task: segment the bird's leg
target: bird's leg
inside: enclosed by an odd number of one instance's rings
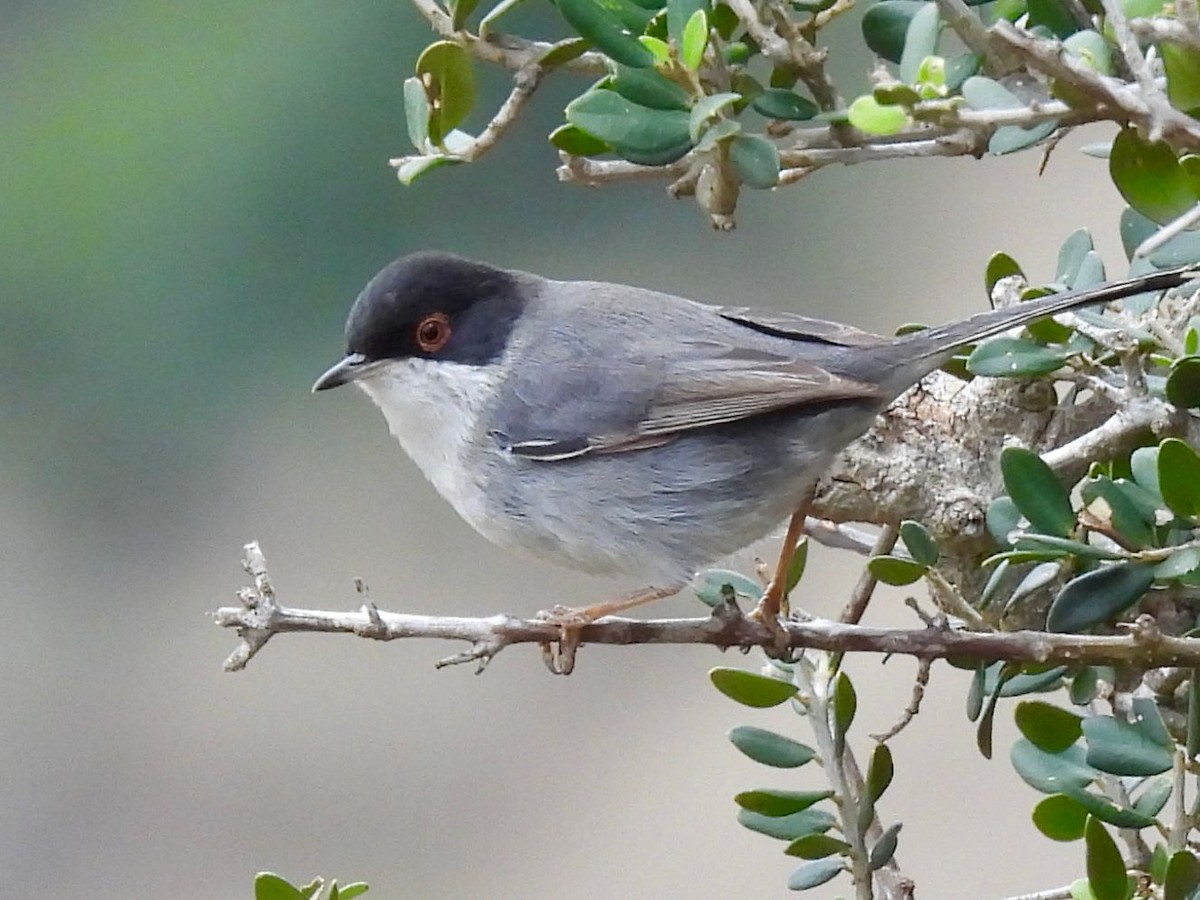
[[[786,647],[787,634],[780,624],[779,618],[781,614],[785,617],[789,614],[788,601],[786,594],[788,576],[797,547],[803,535],[805,522],[815,491],[815,486],[808,491],[790,519],[774,572],[757,606],[750,614],[750,618],[761,621],[775,636],[782,649]]]
[[[642,605],[677,594],[683,588],[682,583],[664,588],[646,587],[612,600],[579,608],[560,606],[539,613],[537,619],[556,625],[559,629],[560,635],[557,651],[548,643],[542,644],[543,658],[548,668],[556,674],[569,675],[573,669],[576,652],[581,643],[582,630],[588,625],[606,616],[617,614]]]

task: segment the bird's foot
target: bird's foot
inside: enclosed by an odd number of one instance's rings
[[[773,639],[773,648],[778,656],[785,656],[789,648],[791,638],[789,633],[783,625],[790,612],[788,601],[782,582],[771,580],[755,608],[748,617],[763,624],[771,634]]]
[[[648,587],[610,601],[578,608],[559,605],[538,613],[537,620],[556,626],[560,630],[557,645],[549,641],[541,644],[543,660],[553,674],[570,675],[574,668],[576,653],[582,642],[582,636],[585,628],[603,617],[616,614],[644,604],[676,594],[683,586],[675,585],[667,588]]]

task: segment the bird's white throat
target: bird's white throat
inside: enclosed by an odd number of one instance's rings
[[[496,367],[463,365],[450,362],[410,358],[392,362],[378,372],[357,382],[383,413],[392,434],[442,496],[468,521],[474,522],[479,514],[480,490],[466,474],[472,467],[462,465],[461,458],[477,435],[483,413],[497,388],[501,376]]]

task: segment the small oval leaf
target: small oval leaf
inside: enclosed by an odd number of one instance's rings
[[[716,688],[728,697],[744,705],[755,708],[768,708],[782,704],[797,694],[797,688],[790,683],[766,676],[735,668],[717,667],[709,671],[709,677]]]
[[[836,855],[845,855],[849,853],[850,848],[849,844],[842,840],[825,834],[809,834],[792,841],[783,852],[788,855],[810,860],[821,859]]]
[[[1110,716],[1094,716],[1083,720],[1082,729],[1087,745],[1087,763],[1101,771],[1120,776],[1143,776],[1160,774],[1170,769],[1173,763],[1173,754],[1171,749],[1157,742],[1138,726],[1118,720]]]
[[[990,377],[1032,377],[1051,373],[1062,367],[1074,353],[1065,347],[1046,346],[1021,338],[1000,337],[978,344],[967,358],[967,368],[972,374]]]
[[[1150,588],[1154,580],[1154,566],[1129,563],[1120,563],[1102,567],[1080,576],[1067,583],[1052,602],[1047,618],[1046,629],[1053,632],[1075,633],[1109,620],[1133,606]]]
[[[1001,470],[1006,490],[1019,510],[1035,529],[1058,537],[1068,537],[1075,526],[1076,519],[1069,496],[1050,467],[1035,453],[1020,447],[1006,447],[1001,454]]]
[[[1022,701],[1017,706],[1014,714],[1015,722],[1022,735],[1040,749],[1048,753],[1058,753],[1065,750],[1076,742],[1081,736],[1081,717],[1064,709],[1042,701]]]
[[[1115,842],[1099,819],[1089,816],[1085,825],[1086,868],[1089,887],[1097,900],[1125,900],[1127,884],[1125,865]]]
[[[867,568],[874,577],[883,583],[895,586],[902,586],[914,583],[924,576],[928,567],[914,560],[891,556],[876,556],[869,559]]]
[[[734,797],[735,802],[744,809],[770,817],[783,817],[806,810],[814,804],[833,796],[833,790],[815,791],[785,791],[764,789],[742,792]]]
[[[1057,794],[1045,798],[1036,805],[1032,813],[1033,822],[1041,833],[1052,840],[1064,842],[1079,840],[1084,836],[1085,823],[1088,815],[1087,810],[1075,800],[1065,795]]]
[[[618,63],[637,68],[649,68],[655,64],[655,55],[627,30],[619,18],[595,0],[557,0],[558,7],[563,16],[580,36],[592,42],[595,47]]]
[[[799,867],[789,876],[787,883],[788,889],[798,891],[807,890],[825,884],[845,869],[845,865],[839,857],[830,857],[825,859],[810,861]]]
[[[742,182],[751,188],[760,189],[770,189],[778,183],[781,164],[778,150],[773,142],[759,135],[739,135],[732,140],[729,151],[730,159]]]
[[[807,834],[822,833],[836,825],[836,817],[824,810],[810,808],[787,816],[775,817],[765,815],[745,809],[739,809],[737,822],[748,829],[779,840],[792,841]]]
[[[751,104],[753,109],[768,118],[789,121],[801,121],[810,119],[820,111],[815,103],[791,90],[780,88],[768,88],[758,95]]]
[[[812,748],[795,740],[765,729],[748,726],[737,726],[729,732],[729,738],[736,748],[754,761],[777,768],[794,768],[804,765],[813,759],[816,754]]]
[[[476,90],[471,56],[462,46],[451,41],[438,41],[428,46],[416,61],[416,72],[428,97],[430,112],[428,128],[430,142],[440,146],[448,135],[464,121],[475,104]]]
[[[1191,447],[1179,439],[1169,438],[1160,443],[1158,457],[1158,479],[1161,495],[1171,511],[1182,517],[1188,518],[1200,515],[1200,458]]]

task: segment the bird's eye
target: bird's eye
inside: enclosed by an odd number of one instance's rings
[[[427,353],[434,353],[445,347],[451,335],[451,329],[448,317],[441,313],[434,313],[421,320],[416,329],[416,342],[420,349]]]

